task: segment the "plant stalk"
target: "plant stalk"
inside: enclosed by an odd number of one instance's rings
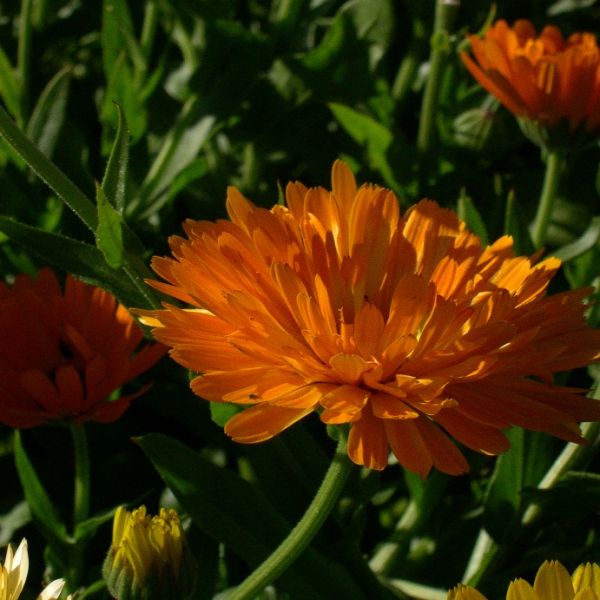
[[[87,436],[83,425],[71,424],[70,428],[73,440],[75,473],[74,496],[73,523],[74,529],[82,522],[88,518],[90,505],[90,463]]]
[[[436,4],[434,26],[431,42],[431,51],[429,65],[429,73],[425,87],[421,107],[417,141],[417,151],[419,156],[420,170],[423,172],[435,139],[435,121],[438,108],[439,92],[450,47],[450,32],[459,7],[459,0],[437,0]]]
[[[546,159],[546,167],[542,189],[535,218],[531,226],[531,236],[535,248],[540,248],[545,242],[549,224],[563,166],[563,153],[559,150],[553,149],[548,151]]]
[[[304,515],[280,546],[231,593],[228,600],[254,600],[259,593],[289,567],[308,545],[318,532],[333,508],[344,486],[353,465],[347,456],[345,439],[340,437],[333,459],[316,494]]]

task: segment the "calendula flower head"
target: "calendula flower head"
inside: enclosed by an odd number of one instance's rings
[[[524,131],[534,142],[546,146],[570,147],[595,141],[600,133],[600,52],[595,35],[591,33],[574,33],[566,39],[556,26],[547,25],[538,36],[532,24],[526,20],[517,20],[512,28],[503,20],[499,20],[487,29],[482,37],[469,35],[474,60],[465,52],[461,53],[462,60],[475,79],[507,108],[517,116]]]
[[[174,509],[161,508],[158,516],[148,515],[144,505],[130,512],[123,507],[117,509],[113,523],[113,538],[111,548],[104,563],[103,574],[110,593],[118,600],[163,600],[167,598],[179,598],[183,600],[190,598],[194,590],[195,577],[190,555],[186,547],[179,517]]]
[[[496,455],[510,446],[502,430],[513,425],[546,432],[577,443],[581,439],[576,421],[600,419],[599,405],[576,389],[553,385],[552,373],[579,367],[600,358],[600,332],[589,329],[584,318],[586,289],[546,296],[547,285],[561,264],[558,259],[516,256],[508,235],[485,248],[452,211],[424,199],[402,215],[394,193],[371,184],[358,188],[348,167],[338,160],[332,168],[332,192],[291,182],[286,189],[287,206],[277,205],[270,210],[256,207],[233,188],[228,190],[227,207],[231,221],[185,221],[186,238],[170,237],[173,258],[154,258],[153,269],[169,283],[155,282],[151,285],[191,306],[185,309],[166,303],[163,310],[141,311],[157,339],[171,347],[171,356],[182,365],[200,373],[190,384],[196,394],[211,401],[237,403],[246,409],[229,419],[224,431],[237,442],[252,443],[269,439],[315,410],[326,425],[349,425],[348,452],[353,462],[376,470],[386,467],[390,448],[400,464],[424,477],[432,467],[453,475],[467,471],[468,463],[448,436],[477,451]]]
[[[166,350],[159,344],[148,344],[135,352],[144,336],[130,314],[110,293],[67,276],[63,293],[54,273],[44,268],[35,279],[25,275],[18,275],[12,287],[0,283],[0,421],[14,428],[32,427],[51,422],[65,421],[79,423],[87,421],[110,422],[121,416],[132,399],[143,391],[110,402],[110,394],[154,364]]]
[[[16,552],[13,553],[12,547],[8,544],[4,565],[0,565],[0,600],[18,600],[24,587],[28,572],[29,564],[27,542],[24,538],[19,545]],[[46,586],[44,590],[37,596],[37,600],[55,600],[59,598],[65,583],[63,579],[56,579]],[[67,600],[72,599],[69,594]]]
[[[572,600],[600,600],[600,567],[596,564],[583,564],[578,567],[571,577],[563,565],[557,561],[545,561],[538,570],[533,586],[523,579],[516,579],[509,585],[506,595],[506,600]],[[448,600],[487,600],[485,596],[470,586],[459,585],[448,593]]]

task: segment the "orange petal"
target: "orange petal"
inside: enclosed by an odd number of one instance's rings
[[[247,409],[231,418],[226,424],[223,431],[235,441],[242,443],[255,443],[268,440],[313,411],[312,407],[304,409],[292,409],[273,406],[264,403]]]
[[[433,462],[431,454],[418,428],[413,420],[384,420],[385,431],[392,450],[400,465],[418,474],[421,478],[425,478],[433,466]]]
[[[382,470],[387,466],[388,460],[389,448],[384,426],[382,421],[373,417],[368,408],[363,411],[362,417],[357,421],[352,423],[348,440],[348,455],[354,463],[369,468],[376,470]]]

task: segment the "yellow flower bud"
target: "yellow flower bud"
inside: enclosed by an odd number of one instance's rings
[[[191,597],[195,583],[194,570],[191,556],[187,550],[179,517],[174,509],[161,508],[158,516],[148,515],[144,505],[130,512],[120,506],[115,513],[113,524],[113,541],[103,567],[103,574],[110,593],[118,600],[150,600],[168,597],[176,597],[184,600]]]

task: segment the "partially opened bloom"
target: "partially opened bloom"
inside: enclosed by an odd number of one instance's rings
[[[113,538],[111,548],[104,563],[103,572],[110,593],[118,600],[162,600],[169,597],[185,600],[194,592],[195,576],[190,554],[186,547],[179,517],[176,510],[161,508],[158,516],[147,515],[145,505],[130,512],[123,507],[117,509],[113,523]]]
[[[516,579],[509,585],[505,600],[600,600],[600,567],[596,564],[587,563],[579,566],[571,577],[563,565],[557,561],[545,561],[538,570],[533,586],[523,579]],[[459,585],[448,592],[448,600],[486,600],[485,596],[470,586]]]
[[[387,465],[390,448],[400,464],[424,476],[433,467],[454,475],[468,470],[467,461],[448,436],[477,451],[496,455],[510,446],[501,430],[514,425],[547,432],[569,441],[581,441],[576,421],[600,419],[599,405],[576,389],[552,385],[552,373],[579,367],[600,358],[600,332],[588,329],[584,317],[586,289],[546,297],[546,288],[561,262],[515,256],[511,237],[503,237],[487,248],[454,214],[425,199],[401,215],[396,197],[389,191],[369,184],[359,188],[345,163],[335,162],[332,174],[332,192],[291,182],[286,189],[287,207],[258,208],[233,188],[228,190],[227,207],[231,221],[184,223],[185,237],[169,239],[174,258],[154,258],[153,269],[169,283],[152,282],[154,287],[192,306],[188,309],[166,304],[164,310],[143,312],[157,339],[172,347],[171,356],[183,366],[201,373],[190,383],[195,394],[212,401],[237,403],[247,408],[228,421],[224,432],[240,443],[265,441],[315,410],[325,424],[349,424],[348,454],[355,463],[379,470]]]
[[[109,401],[111,393],[150,367],[165,351],[159,344],[149,344],[136,351],[144,335],[128,311],[110,293],[67,276],[63,293],[54,273],[44,268],[35,279],[25,275],[19,275],[11,287],[0,283],[0,422],[16,428],[25,428],[62,420],[78,423],[91,420],[102,422],[114,421],[122,414],[136,394]]]
[[[24,587],[29,568],[29,562],[27,546],[27,541],[23,539],[14,554],[10,544],[7,549],[4,565],[0,565],[0,600],[18,600]],[[54,600],[58,599],[64,586],[64,580],[58,579],[53,581],[38,595],[37,600]],[[70,600],[71,596],[66,599]]]
[[[597,137],[600,132],[600,52],[595,35],[590,33],[576,33],[565,39],[556,26],[546,26],[538,37],[532,24],[526,20],[518,20],[511,29],[505,20],[499,20],[487,29],[482,39],[474,34],[469,37],[475,61],[464,51],[461,58],[473,77],[489,92],[498,98],[502,104],[523,121],[526,133],[543,138],[544,143],[565,143],[569,136],[571,144],[576,139]]]

